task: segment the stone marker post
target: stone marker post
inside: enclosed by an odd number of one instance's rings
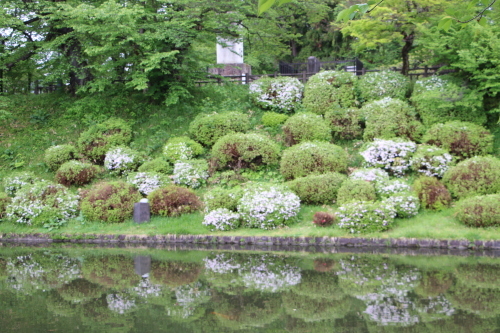
[[[147,199],[141,199],[140,202],[134,204],[134,209],[133,214],[134,222],[140,224],[151,221],[150,220],[150,206]]]

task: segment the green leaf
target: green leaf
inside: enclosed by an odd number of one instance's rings
[[[264,12],[268,10],[274,4],[276,0],[259,0],[258,7],[258,15],[260,15]]]
[[[438,27],[438,29],[442,30],[447,31],[449,30],[453,22],[453,19],[450,17],[445,17],[439,22]]]
[[[486,26],[487,25],[487,21],[485,17],[481,17],[478,21],[478,24],[482,26]]]

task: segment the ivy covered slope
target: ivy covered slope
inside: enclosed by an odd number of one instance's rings
[[[126,234],[186,234],[371,237],[399,237],[473,239],[500,239],[500,187],[499,130],[495,120],[479,104],[472,115],[462,104],[449,103],[447,88],[453,95],[462,87],[455,78],[435,77],[419,80],[412,92],[402,77],[388,73],[360,78],[345,72],[329,71],[314,76],[303,88],[294,81],[266,78],[250,87],[234,85],[198,87],[190,91],[192,98],[168,107],[150,103],[138,96],[98,94],[85,97],[85,101],[58,94],[1,97],[5,117],[0,119],[3,132],[1,150],[0,233]],[[150,223],[136,224],[132,221],[133,205],[141,199],[149,199],[152,217]],[[433,107],[439,108],[439,118],[433,118]]]

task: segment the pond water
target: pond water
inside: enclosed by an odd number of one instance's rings
[[[143,248],[95,248],[54,246],[39,248],[2,246],[0,250],[0,332],[305,332],[500,332],[500,259],[492,257],[403,255],[350,253],[334,254],[325,253],[226,251],[173,251]]]

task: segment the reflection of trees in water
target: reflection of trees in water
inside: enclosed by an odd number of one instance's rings
[[[489,288],[496,289],[500,288],[500,264],[486,264],[480,263],[475,265],[469,264],[464,264],[459,266],[455,272],[455,276],[460,280],[466,284],[475,286],[481,288]]]
[[[283,306],[287,314],[293,317],[302,319],[307,322],[312,321],[317,321],[342,318],[352,310],[352,298],[348,296],[345,296],[341,299],[330,299],[326,293],[324,298],[311,298],[307,296],[295,294],[293,291],[282,294],[282,298]]]
[[[134,265],[132,259],[128,257],[120,255],[114,255],[112,256],[93,256],[85,257],[82,267],[83,275],[87,280],[100,285],[106,288],[113,288],[119,290],[136,285],[142,279],[135,272]]]
[[[500,313],[500,289],[480,288],[468,284],[459,280],[453,287],[449,289],[446,295],[454,307],[465,311],[469,313],[476,314],[482,317],[487,317],[498,316]]]
[[[202,266],[197,263],[187,263],[175,261],[166,261],[164,262],[156,261],[151,262],[151,270],[149,275],[150,279],[153,283],[160,284],[171,287],[176,287],[192,283],[198,280],[198,278],[202,270]]]
[[[63,286],[57,290],[61,298],[73,304],[82,304],[87,302],[93,299],[99,298],[103,294],[104,290],[100,285],[91,282],[84,279],[78,278]]]
[[[454,283],[454,277],[452,273],[448,272],[432,271],[423,273],[418,285],[414,290],[418,295],[425,298],[430,297],[435,297],[446,292]]]

